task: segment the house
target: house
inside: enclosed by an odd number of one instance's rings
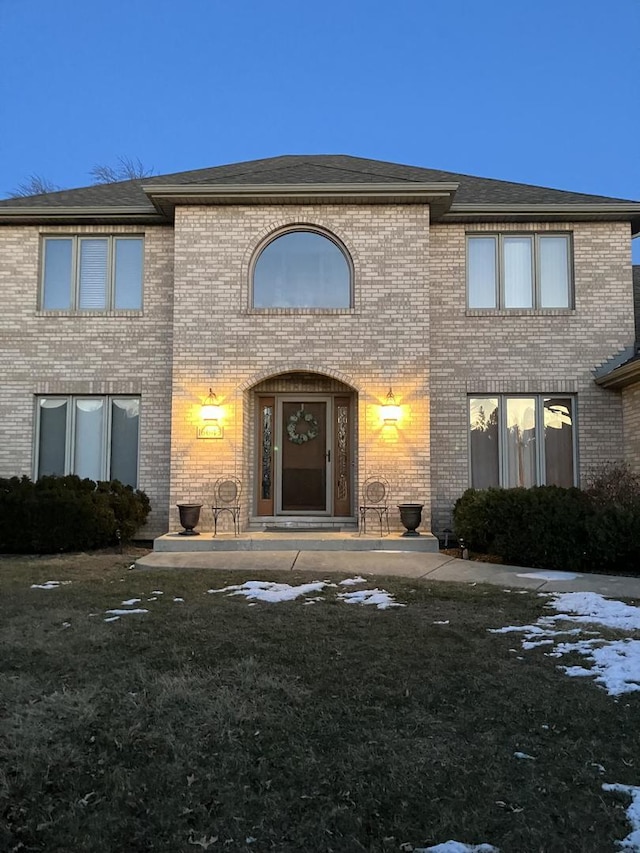
[[[215,480],[235,475],[243,482],[241,528],[282,521],[356,523],[362,482],[368,475],[384,475],[391,485],[392,522],[398,526],[396,503],[422,502],[434,532],[450,525],[452,503],[469,485],[577,484],[602,462],[627,459],[640,471],[640,360],[636,356],[630,238],[640,230],[640,203],[352,157],[285,156],[0,202],[0,279],[2,283],[0,410],[0,476],[73,472],[96,479],[115,477],[145,489],[154,507],[146,536],[177,529],[177,501],[210,503]]]

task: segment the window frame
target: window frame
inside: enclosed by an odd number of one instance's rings
[[[112,427],[113,423],[112,408],[114,402],[122,400],[138,400],[138,432],[136,450],[136,482],[133,488],[139,488],[140,474],[140,455],[142,415],[142,400],[140,394],[45,394],[41,393],[34,396],[34,411],[33,480],[37,480],[41,475],[39,470],[40,462],[41,414],[40,400],[51,399],[66,401],[67,406],[65,425],[65,460],[63,477],[74,473],[77,424],[77,409],[76,402],[82,400],[98,400],[103,402],[101,456],[100,461],[101,473],[100,480],[107,481],[111,479],[112,457]]]
[[[107,234],[101,233],[48,234],[41,234],[41,264],[38,308],[41,312],[86,314],[116,312],[129,312],[142,313],[144,304],[145,242],[145,234]],[[82,242],[88,240],[107,240],[105,308],[80,308],[80,284],[81,250]],[[115,306],[116,286],[116,247],[119,240],[141,242],[140,297],[139,307],[134,308],[119,308]],[[70,296],[70,303],[68,307],[60,308],[45,308],[46,255],[47,245],[49,241],[54,242],[71,241],[71,264],[69,288]]]
[[[471,400],[498,400],[498,488],[510,488],[508,481],[507,425],[507,400],[512,399],[535,399],[536,470],[536,481],[535,486],[548,485],[546,481],[546,443],[544,439],[544,421],[545,401],[552,399],[568,399],[571,405],[573,486],[579,486],[578,458],[578,415],[577,394],[568,392],[532,393],[523,392],[513,393],[498,393],[484,392],[467,394],[467,416],[468,482],[470,488],[477,488],[473,483],[473,467],[471,433]]]
[[[548,312],[574,310],[575,305],[573,231],[525,231],[516,230],[512,231],[467,231],[465,235],[466,261],[466,310],[494,312],[499,311],[512,312],[533,311]],[[531,262],[532,304],[528,306],[506,307],[504,242],[510,238],[528,238],[531,242]],[[541,263],[540,240],[545,238],[565,238],[567,247],[567,304],[562,306],[542,307]],[[494,258],[495,264],[495,279],[494,288],[495,304],[490,307],[478,307],[470,305],[470,241],[479,238],[492,238],[495,242]]]
[[[253,254],[249,267],[249,311],[261,313],[277,312],[316,313],[352,313],[355,307],[355,288],[354,284],[355,274],[353,260],[350,253],[342,241],[335,235],[319,226],[303,224],[295,224],[280,229],[272,233],[258,245]],[[311,233],[329,240],[341,253],[345,261],[349,276],[349,304],[345,306],[334,307],[308,306],[256,306],[254,297],[255,293],[255,270],[262,254],[272,243],[285,236],[297,233]]]

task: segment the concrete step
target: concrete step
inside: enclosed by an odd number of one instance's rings
[[[253,532],[249,531],[236,536],[226,533],[215,535],[207,531],[195,536],[186,536],[179,533],[168,533],[154,539],[154,552],[256,551],[373,551],[417,553],[426,552],[438,552],[438,539],[430,533],[423,533],[417,536],[404,536],[398,533],[392,533],[387,536],[360,535],[356,532],[323,532],[319,531],[301,532]]]

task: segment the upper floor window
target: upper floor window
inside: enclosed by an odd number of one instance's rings
[[[36,476],[73,474],[96,481],[100,480],[117,479],[126,485],[137,486],[140,401],[139,397],[81,396],[56,396],[37,397]]]
[[[467,266],[468,308],[488,309],[537,309],[570,308],[572,299],[571,288],[571,235],[550,233],[538,234],[505,233],[492,235],[487,234],[467,235]]]
[[[253,274],[253,308],[347,308],[351,307],[351,267],[344,251],[330,238],[314,231],[300,230],[288,232],[272,240],[261,252],[255,264]]]
[[[116,236],[44,237],[44,251],[41,306],[43,310],[76,310],[80,311],[123,310],[141,310],[142,304],[143,237]]]

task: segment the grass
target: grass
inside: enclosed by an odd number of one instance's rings
[[[275,851],[279,853],[395,851],[456,839],[470,843],[491,842],[504,853],[604,853],[629,832],[623,801],[601,791],[602,782],[639,783],[636,735],[640,722],[640,696],[613,699],[587,679],[568,679],[542,649],[518,654],[515,636],[488,634],[486,628],[532,622],[543,610],[544,598],[486,587],[375,578],[408,607],[384,611],[337,602],[331,589],[322,603],[248,604],[244,598],[205,594],[207,589],[259,577],[297,582],[319,579],[301,575],[129,571],[130,555],[0,559],[0,850],[111,853],[115,851]],[[151,598],[151,590],[164,590],[146,614],[104,623],[104,611],[129,598]],[[30,583],[70,579],[72,584],[50,591],[30,589]],[[537,756],[535,761],[513,759],[515,750]]]

